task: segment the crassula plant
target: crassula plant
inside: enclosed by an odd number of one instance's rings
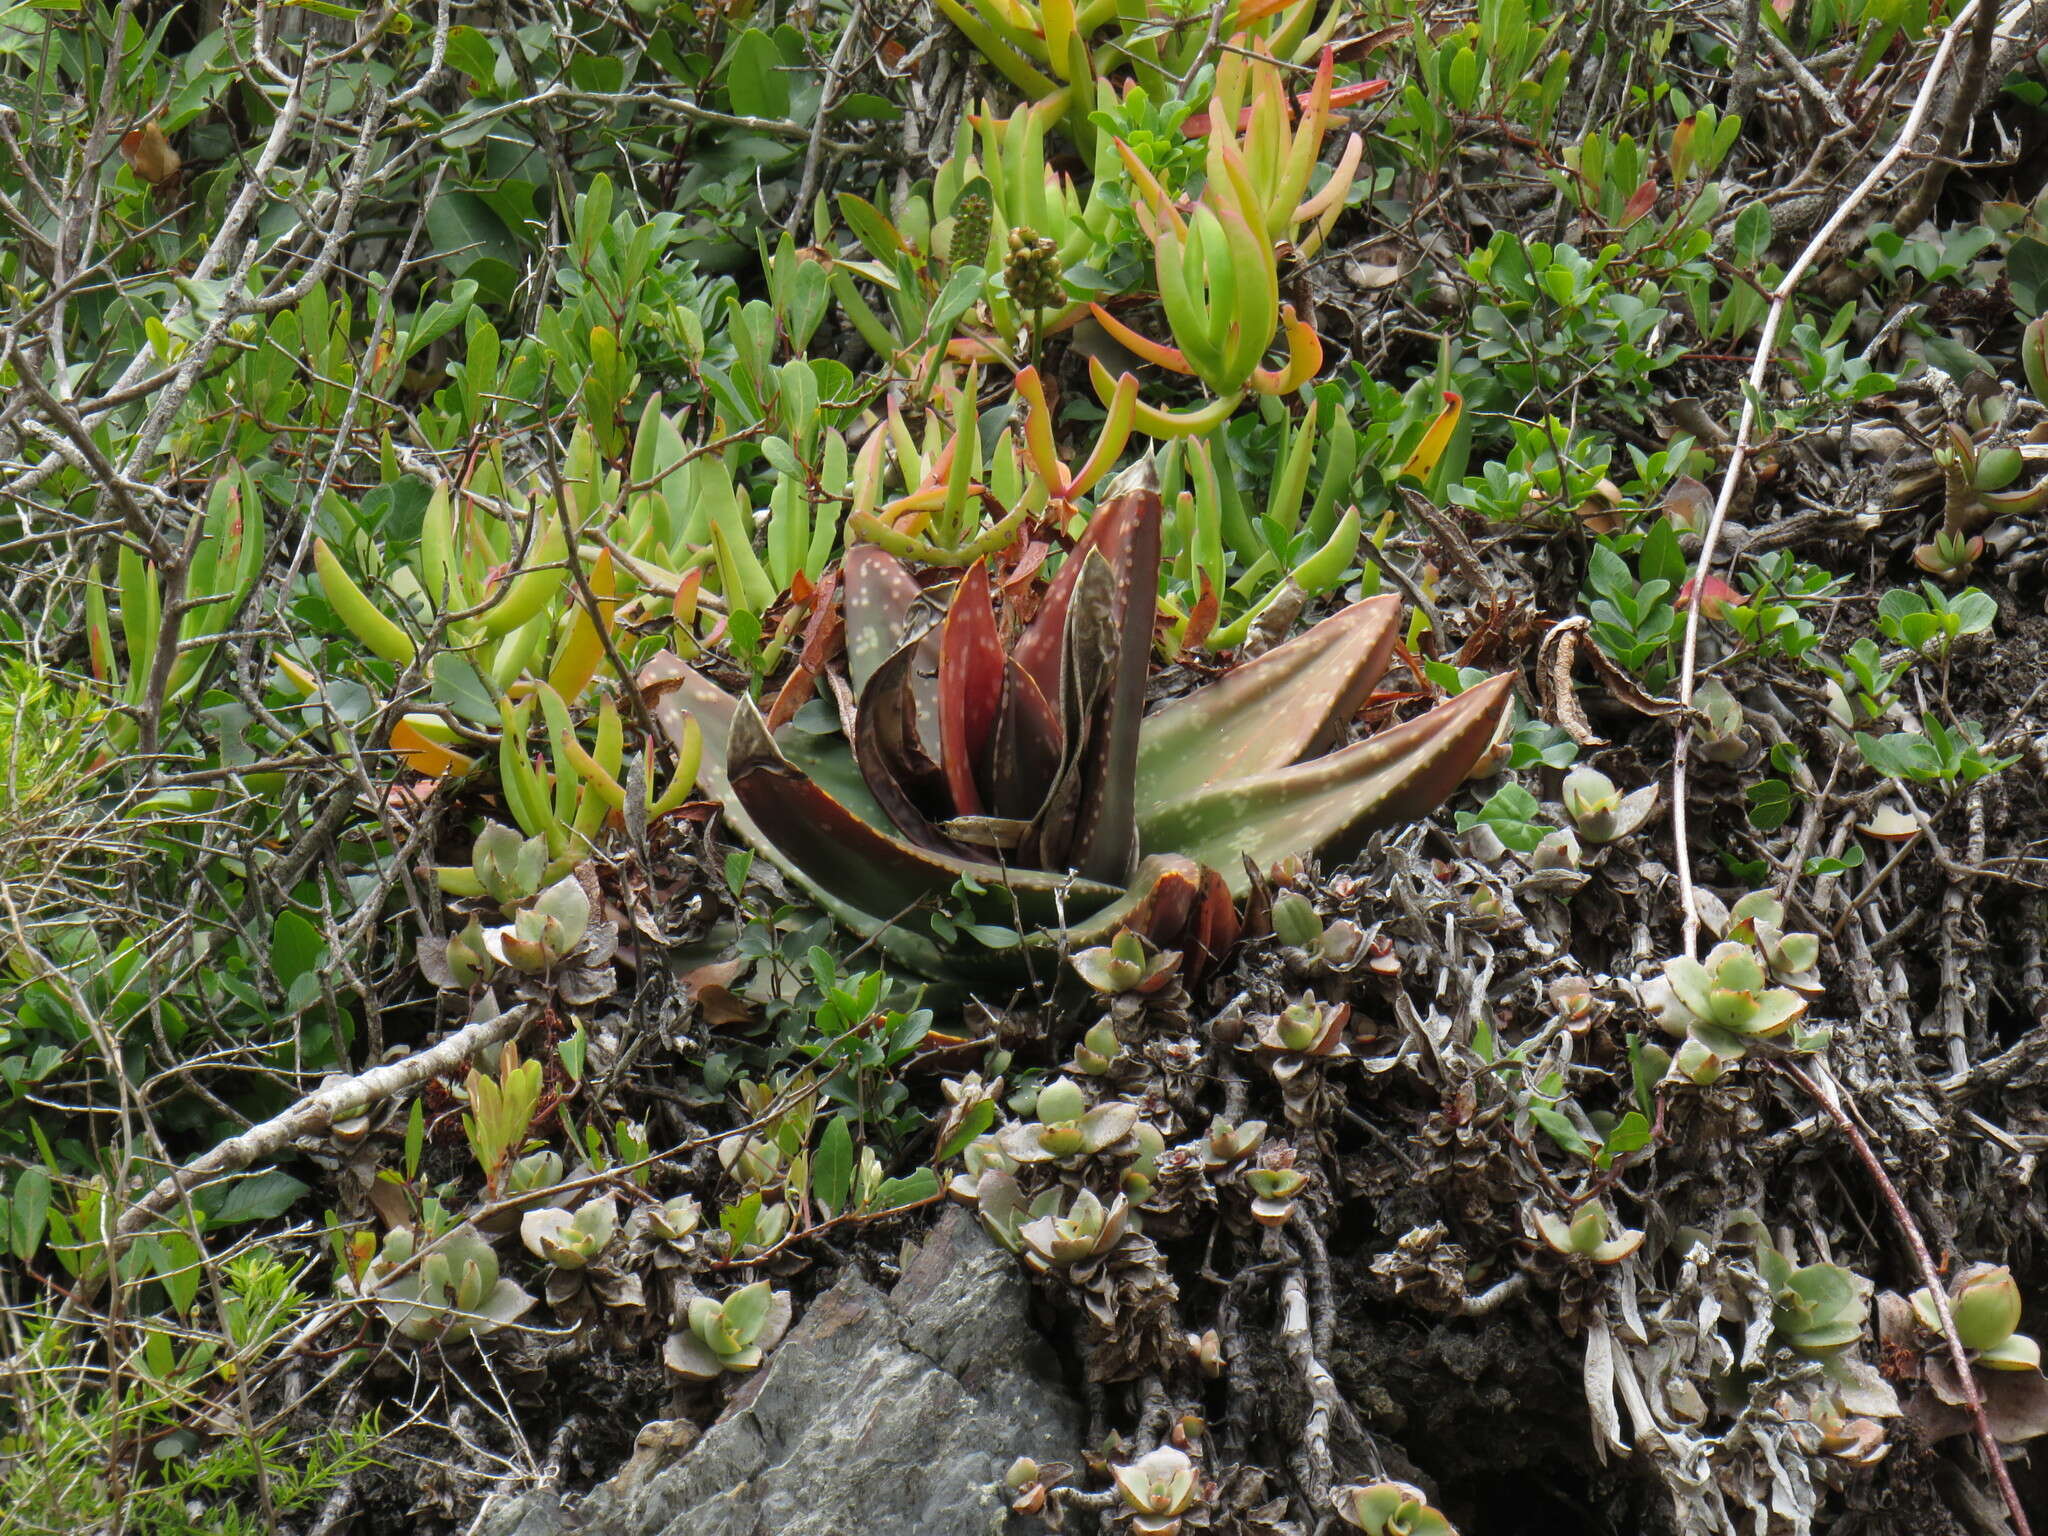
[[[712,1381],[725,1372],[746,1372],[760,1367],[766,1351],[779,1342],[792,1321],[793,1307],[788,1292],[774,1292],[765,1280],[738,1289],[722,1302],[701,1295],[692,1300],[688,1310],[688,1328],[669,1335],[664,1348],[664,1359],[669,1369],[685,1379]]]
[[[1640,1247],[1646,1235],[1640,1230],[1619,1228],[1603,1205],[1596,1201],[1589,1201],[1568,1218],[1549,1211],[1532,1211],[1532,1221],[1538,1235],[1553,1252],[1567,1259],[1579,1259],[1595,1265],[1609,1265],[1621,1262]]]
[[[1682,1041],[1672,1063],[1672,1075],[1703,1085],[1714,1082],[1751,1048],[1763,1042],[1791,1051],[1811,1051],[1826,1042],[1827,1030],[1802,1027],[1809,996],[1822,990],[1816,970],[1820,944],[1815,934],[1784,931],[1782,906],[1768,893],[1752,893],[1729,909],[1724,938],[1699,960],[1685,955],[1669,960],[1643,990],[1644,1003],[1663,1029]]]
[[[1193,1460],[1178,1448],[1166,1444],[1128,1464],[1111,1467],[1112,1476],[1130,1519],[1130,1529],[1140,1536],[1173,1536],[1183,1528],[1181,1518],[1195,1501],[1198,1490],[1198,1476]]]
[[[1778,1341],[1799,1354],[1819,1360],[1838,1355],[1861,1338],[1869,1311],[1870,1283],[1842,1266],[1821,1262],[1795,1267],[1792,1259],[1770,1244],[1758,1245],[1758,1271],[1771,1289],[1773,1304],[1773,1334]]]
[[[1975,1263],[1962,1266],[1947,1282],[1945,1300],[1959,1346],[1969,1366],[1987,1425],[1997,1440],[2011,1445],[2048,1434],[2048,1377],[2043,1376],[2039,1343],[2017,1329],[2022,1319],[2022,1296],[2010,1269],[2001,1265]],[[1918,1382],[1906,1410],[1924,1436],[1931,1439],[1964,1433],[1972,1427],[1971,1394],[1958,1371],[1940,1307],[1931,1289],[1923,1288],[1907,1299],[1888,1292],[1879,1299],[1880,1332],[1904,1379]]]
[[[1603,772],[1582,765],[1566,775],[1562,788],[1563,804],[1580,838],[1596,845],[1620,840],[1639,828],[1655,810],[1658,792],[1654,783],[1625,794]]]
[[[1032,1163],[1092,1155],[1122,1141],[1132,1130],[1139,1116],[1137,1106],[1113,1098],[1092,1107],[1083,1089],[1065,1077],[1046,1084],[1037,1095],[1034,1122],[1014,1122],[999,1135],[1001,1150],[1017,1163]]]
[[[617,1225],[617,1201],[610,1195],[586,1203],[573,1213],[553,1206],[526,1212],[520,1223],[521,1240],[530,1252],[561,1270],[582,1269],[595,1260],[610,1242]]]
[[[843,738],[769,729],[751,699],[735,698],[671,654],[655,659],[640,678],[660,719],[679,739],[690,717],[703,729],[703,789],[722,802],[735,829],[848,925],[934,975],[1002,956],[957,948],[957,923],[931,924],[931,908],[959,892],[979,923],[1021,926],[1029,942],[1083,950],[1127,928],[1204,964],[1234,943],[1250,873],[1290,856],[1354,849],[1370,831],[1424,815],[1454,790],[1491,744],[1509,699],[1509,676],[1493,677],[1432,710],[1346,747],[1340,744],[1394,651],[1400,603],[1389,596],[1358,602],[1290,641],[1146,715],[1160,570],[1161,502],[1144,466],[1098,510],[1025,621],[1007,632],[986,563],[972,564],[947,592],[925,590],[903,564],[875,545],[854,546],[842,571],[847,660],[855,697]]]
[[[1409,1484],[1383,1480],[1372,1484],[1341,1487],[1333,1492],[1332,1501],[1338,1515],[1347,1525],[1375,1536],[1457,1536],[1453,1526],[1438,1510],[1428,1504],[1425,1493]]]
[[[387,1234],[381,1250],[355,1287],[358,1294],[374,1301],[388,1326],[413,1342],[445,1345],[494,1332],[516,1320],[534,1305],[534,1298],[509,1278],[501,1278],[495,1250],[470,1226],[460,1225],[421,1250],[411,1229],[400,1227]]]

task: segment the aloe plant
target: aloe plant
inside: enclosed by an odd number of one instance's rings
[[[857,697],[850,744],[789,730],[772,737],[752,700],[735,698],[668,652],[651,663],[640,679],[665,727],[680,738],[690,718],[703,730],[702,784],[742,835],[850,926],[932,975],[970,967],[968,957],[929,924],[929,908],[958,887],[978,922],[1022,926],[1033,943],[1095,944],[1126,928],[1206,964],[1237,937],[1235,903],[1258,870],[1290,856],[1355,849],[1369,832],[1425,814],[1454,790],[1495,737],[1512,679],[1498,675],[1420,717],[1333,751],[1389,660],[1400,620],[1398,599],[1370,598],[1147,716],[1143,710],[1159,583],[1161,503],[1145,465],[1105,502],[1010,645],[1004,645],[985,564],[968,567],[936,620],[919,623],[931,601],[905,566],[873,545],[850,550],[842,573],[848,663]]]

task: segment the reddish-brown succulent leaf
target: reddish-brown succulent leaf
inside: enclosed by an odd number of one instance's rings
[[[999,817],[1028,820],[1036,815],[1060,767],[1062,734],[1059,718],[1032,678],[1015,660],[1006,656],[1003,690],[995,724],[977,772],[981,783],[987,787],[989,809]]]
[[[1184,899],[1200,886],[1201,870],[1193,860],[1170,854],[1150,856],[1140,862],[1119,899],[1081,918],[1069,912],[1067,927],[1058,934],[1069,951],[1107,942],[1128,926],[1151,939],[1153,929],[1166,933],[1168,925],[1159,919],[1177,908],[1183,918],[1179,931],[1183,937],[1193,916],[1191,903]],[[1181,948],[1170,932],[1166,938],[1151,940],[1161,948]]]
[[[858,544],[849,549],[841,565],[848,668],[856,694],[862,691],[875,670],[904,643],[910,610],[921,592],[918,583],[901,562],[876,545]]]
[[[1242,869],[1246,857],[1262,866],[1288,855],[1318,848],[1339,857],[1355,849],[1371,831],[1424,815],[1454,791],[1491,743],[1509,700],[1513,676],[1506,673],[1482,683],[1424,715],[1382,731],[1366,741],[1309,762],[1217,783],[1140,817],[1145,846],[1172,850],[1233,873],[1232,888],[1242,893],[1250,884]]]
[[[818,679],[833,654],[843,647],[844,623],[832,600],[842,572],[835,568],[825,574],[816,590],[813,610],[806,625],[804,641],[795,667],[779,692],[766,718],[771,734],[787,723],[812,695]]]
[[[934,828],[933,818],[951,814],[944,774],[924,746],[919,733],[912,671],[919,646],[909,645],[897,650],[874,671],[858,700],[853,751],[864,782],[890,820],[909,841],[933,851],[954,852],[954,845]]]
[[[937,747],[941,740],[941,718],[938,677],[940,654],[940,627],[934,623],[908,646],[912,653],[910,680],[915,706],[915,718],[920,739]]]
[[[780,856],[776,860],[815,891],[861,913],[890,921],[951,890],[963,874],[987,881],[990,865],[918,849],[871,826],[826,792],[776,748],[752,702],[742,700],[733,711],[725,774],[733,798],[757,837]],[[1118,897],[1116,888],[1020,870],[1007,873],[1003,889],[990,891],[989,918],[1011,921],[1016,913],[1032,924],[1058,923],[1064,898],[1083,912]]]
[[[1201,868],[1191,860],[1162,857],[1143,883],[1132,887],[1141,896],[1122,925],[1160,949],[1178,949],[1188,934],[1201,888]]]
[[[1019,819],[996,816],[960,816],[941,823],[941,830],[972,855],[1007,862],[1029,832],[1029,823]]]
[[[1214,628],[1220,613],[1220,599],[1206,570],[1199,570],[1198,574],[1200,586],[1200,594],[1190,611],[1180,642],[1182,653],[1198,651]]]
[[[1161,499],[1148,484],[1116,499],[1129,520],[1122,541],[1124,559],[1114,570],[1115,584],[1112,605],[1116,626],[1112,687],[1106,703],[1107,714],[1093,743],[1071,858],[1076,869],[1086,877],[1119,883],[1128,878],[1137,861],[1135,786],[1153,629],[1156,621],[1161,528]]]
[[[1354,604],[1309,630],[1154,713],[1144,724],[1139,778],[1146,800],[1138,809],[1141,818],[1159,806],[1213,785],[1309,760],[1337,743],[1385,670],[1398,635],[1400,598],[1389,594]]]
[[[1099,507],[1087,528],[1047,588],[1039,610],[1011,648],[1011,654],[1030,673],[1048,699],[1058,696],[1068,612],[1084,561],[1090,551],[1100,550],[1115,573],[1128,562],[1134,521],[1143,508],[1134,496],[1112,496]],[[1156,489],[1152,497],[1153,518],[1157,519]]]
[[[638,674],[637,684],[651,715],[677,751],[682,750],[687,716],[695,719],[701,732],[700,779],[707,794],[714,799],[726,799],[725,766],[729,736],[736,700],[666,650],[651,659]]]
[[[974,772],[994,726],[1004,687],[1006,660],[997,631],[986,564],[977,560],[960,579],[939,630],[938,691],[940,757],[956,815],[982,815],[987,808]]]
[[[1198,904],[1190,928],[1190,937],[1184,948],[1184,973],[1192,980],[1198,979],[1225,959],[1238,942],[1242,929],[1236,903],[1222,875],[1216,869],[1204,867],[1202,871]]]
[[[1062,734],[1061,763],[1033,820],[1032,832],[1018,852],[1021,860],[1041,869],[1059,871],[1076,867],[1077,833],[1087,809],[1090,767],[1102,756],[1097,739],[1106,734],[1107,710],[1115,685],[1116,616],[1113,608],[1115,579],[1101,551],[1091,550],[1080,558],[1081,567],[1067,605],[1067,628],[1059,692]]]

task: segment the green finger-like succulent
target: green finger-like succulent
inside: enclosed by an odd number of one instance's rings
[[[903,564],[874,545],[855,546],[842,575],[849,669],[858,695],[850,742],[788,730],[772,736],[751,701],[734,699],[671,654],[658,658],[641,675],[658,717],[677,736],[693,716],[705,738],[703,785],[742,835],[847,924],[931,975],[1017,965],[1016,956],[963,950],[950,923],[934,929],[928,909],[957,888],[965,891],[975,923],[1024,928],[1029,941],[1086,950],[1126,928],[1183,953],[1185,971],[1198,970],[1234,943],[1249,872],[1291,856],[1353,850],[1371,831],[1425,814],[1452,792],[1491,743],[1509,698],[1510,677],[1491,678],[1426,714],[1334,751],[1390,658],[1400,622],[1397,598],[1370,598],[1148,716],[1144,712],[1160,571],[1161,501],[1146,476],[1107,499],[1020,632],[1004,643],[985,565],[969,567],[939,611]]]

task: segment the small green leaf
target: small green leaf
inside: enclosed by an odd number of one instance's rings
[[[209,1228],[270,1219],[280,1215],[309,1190],[307,1184],[280,1170],[270,1170],[250,1177],[238,1179],[225,1187],[202,1192],[196,1203],[207,1216]]]
[[[853,1148],[847,1120],[844,1116],[834,1116],[821,1134],[814,1158],[812,1172],[812,1193],[825,1216],[837,1215],[845,1209],[852,1182],[853,1168]]]
[[[409,1111],[403,1150],[405,1177],[408,1183],[417,1176],[424,1142],[424,1104],[422,1099],[414,1097]]]
[[[1603,1144],[1603,1150],[1607,1157],[1614,1158],[1648,1145],[1651,1139],[1651,1125],[1643,1114],[1630,1110],[1610,1133]]]
[[[1578,1156],[1590,1156],[1591,1148],[1577,1127],[1562,1113],[1541,1104],[1532,1103],[1528,1106],[1531,1117],[1563,1150]]]
[[[1734,260],[1738,267],[1755,269],[1771,241],[1773,225],[1769,207],[1760,201],[1753,201],[1744,207],[1736,219],[1733,234],[1733,248]]]
[[[757,28],[749,28],[742,32],[728,54],[726,80],[732,107],[738,115],[768,119],[784,119],[790,114],[790,91],[781,56],[771,36]]]
[[[886,1211],[927,1201],[936,1196],[939,1188],[936,1173],[929,1167],[918,1169],[908,1176],[883,1181],[876,1191],[872,1207],[875,1211]]]
[[[563,1068],[572,1081],[581,1082],[587,1057],[588,1039],[584,1026],[579,1022],[574,1033],[559,1044],[558,1051]]]
[[[15,1183],[8,1215],[8,1240],[15,1257],[24,1264],[35,1255],[43,1239],[51,1196],[51,1181],[48,1172],[39,1165],[26,1167]]]
[[[992,1100],[983,1100],[968,1113],[940,1149],[939,1157],[942,1162],[949,1161],[960,1154],[967,1145],[989,1129],[996,1117],[996,1106]]]
[[[318,971],[325,954],[325,946],[318,931],[306,918],[295,912],[287,910],[280,913],[273,925],[270,947],[271,970],[282,988],[288,992],[301,977]]]
[[[754,1192],[721,1211],[719,1220],[720,1228],[729,1235],[735,1248],[743,1245],[751,1235],[758,1220],[762,1202],[760,1192]]]

